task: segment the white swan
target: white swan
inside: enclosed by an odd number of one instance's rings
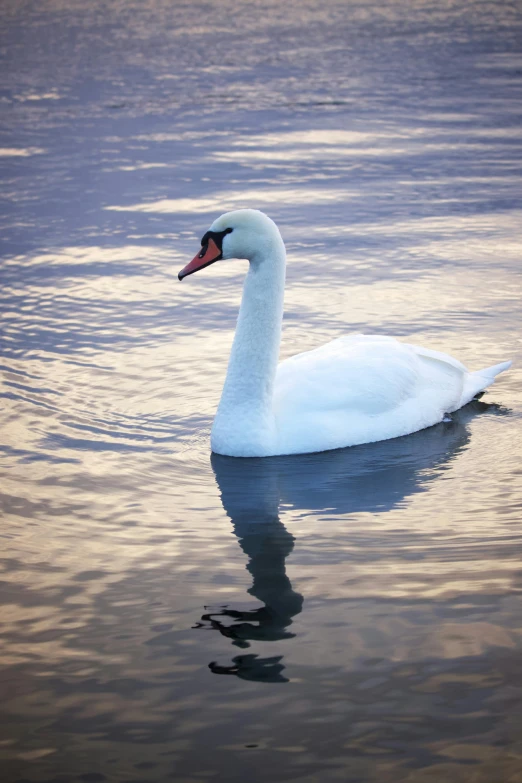
[[[402,436],[438,423],[446,414],[461,407],[492,383],[496,375],[511,366],[509,361],[470,374],[458,360],[445,354],[400,342],[391,337],[359,335],[341,337],[317,349],[294,356],[278,365],[282,321],[286,255],[283,241],[275,223],[260,211],[245,209],[227,213],[216,219],[201,241],[201,252],[177,275],[180,279],[221,259],[246,258],[250,261],[224,387],[211,434],[211,448],[219,454],[240,457],[258,457],[323,451]]]

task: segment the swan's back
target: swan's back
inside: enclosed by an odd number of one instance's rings
[[[281,454],[323,450],[396,437],[413,432],[441,421],[445,413],[457,408],[462,397],[467,370],[461,363],[444,354],[418,348],[385,336],[354,335],[339,338],[319,348],[293,357],[281,363],[277,371],[274,398],[274,409],[280,440]]]
[[[368,414],[381,413],[396,406],[413,391],[417,378],[417,357],[408,347],[389,337],[356,335],[341,337],[313,350],[289,358],[279,365],[276,378],[275,404],[291,404],[292,408],[305,411],[316,410],[328,411],[346,407]]]

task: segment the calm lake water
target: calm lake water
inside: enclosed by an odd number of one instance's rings
[[[3,76],[0,91],[3,249],[0,288],[2,314],[1,471],[2,527],[0,749],[2,783],[213,783],[247,782],[516,783],[522,779],[522,353],[520,324],[522,197],[522,10],[516,3],[417,0],[181,3],[158,0],[48,0],[44,3],[5,0],[0,7]],[[209,431],[223,381],[246,267],[219,264],[179,284],[177,277],[216,215],[235,207],[259,207],[278,222],[289,252],[283,358],[347,332],[391,334],[453,354],[474,370],[512,357],[516,363],[486,395],[444,424],[402,439],[323,454],[241,461],[209,455]]]

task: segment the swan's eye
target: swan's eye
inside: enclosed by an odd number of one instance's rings
[[[217,248],[222,252],[222,243],[225,235],[231,233],[234,229],[229,227],[222,231],[207,231],[201,240],[201,245],[202,249],[199,254],[199,258],[203,258],[207,250],[208,244],[211,238],[213,240]]]

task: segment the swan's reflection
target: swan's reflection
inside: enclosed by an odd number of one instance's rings
[[[248,592],[263,604],[260,608],[249,611],[239,611],[223,607],[218,613],[206,613],[201,620],[231,639],[233,644],[246,649],[252,640],[274,641],[294,637],[287,629],[302,608],[303,598],[293,590],[285,569],[285,561],[293,549],[295,540],[278,518],[279,495],[279,470],[272,459],[263,458],[243,459],[224,457],[212,453],[211,461],[221,493],[223,506],[232,523],[242,549],[249,558],[247,568],[254,582]],[[254,655],[242,655],[235,658],[232,666],[226,667],[210,664],[212,671],[223,674],[235,674],[244,678],[268,681],[287,681],[281,673],[283,668],[279,658],[259,658]],[[224,621],[234,620],[232,626]]]
[[[469,439],[466,423],[478,412],[498,410],[497,406],[485,404],[476,400],[452,415],[451,420],[402,438],[328,452],[287,457],[240,459],[212,454],[211,460],[225,512],[230,518],[242,549],[248,557],[247,567],[254,581],[248,592],[264,605],[248,612],[225,607],[203,615],[201,627],[211,627],[232,640],[233,645],[243,648],[250,647],[250,641],[275,641],[290,638],[295,635],[287,630],[302,609],[303,597],[293,590],[285,569],[285,561],[293,549],[295,540],[278,517],[279,504],[283,502],[299,509],[319,510],[323,513],[347,514],[359,512],[384,512],[390,510],[415,493],[423,491],[465,447]],[[214,673],[233,674],[245,679],[273,682],[286,682],[281,657],[261,658],[252,654],[236,655],[231,665],[222,666],[212,662],[209,666]]]

